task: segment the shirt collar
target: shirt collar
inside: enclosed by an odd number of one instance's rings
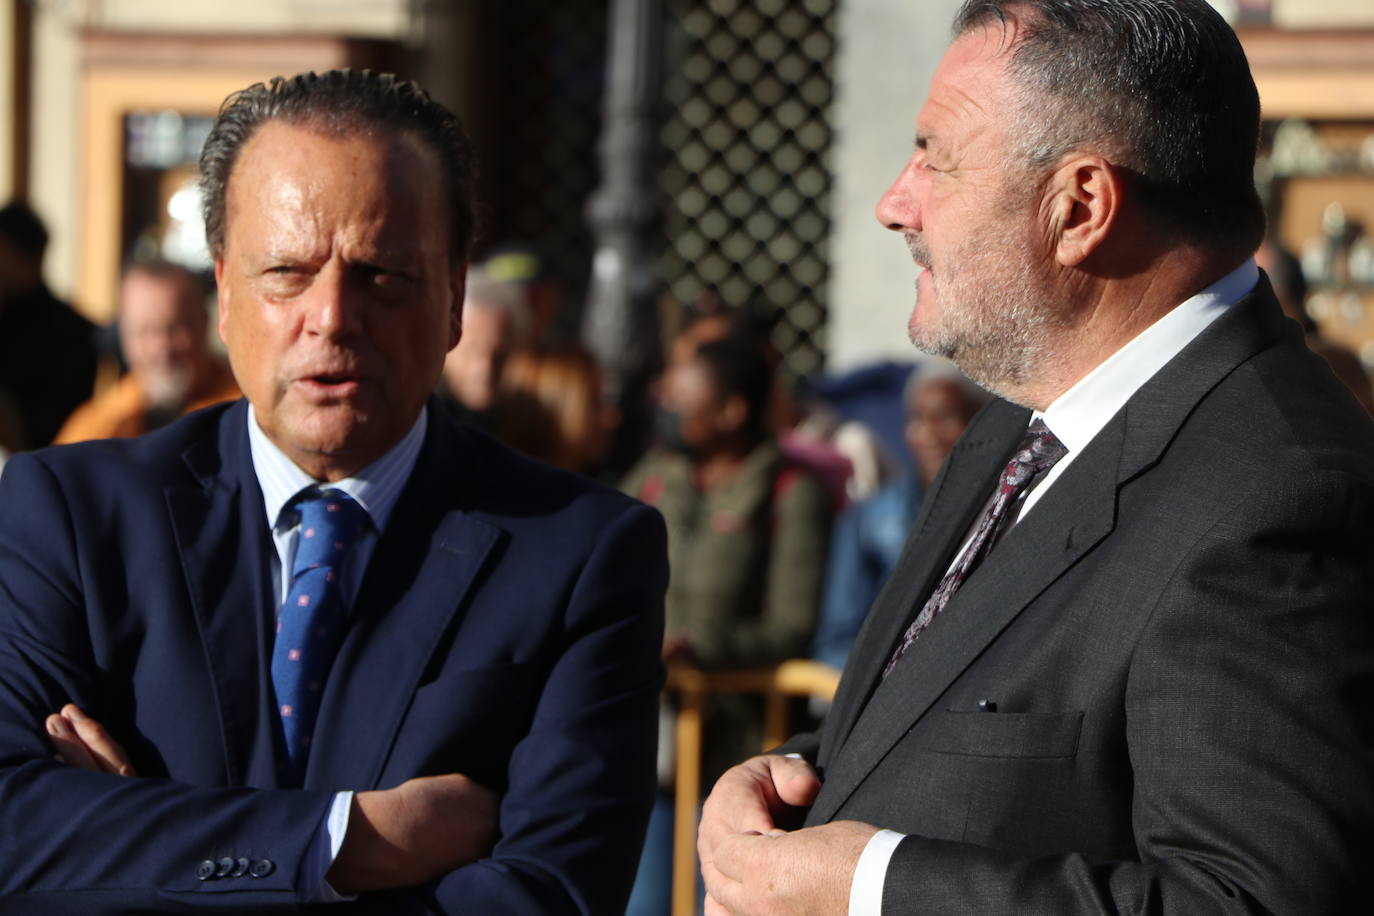
[[[1215,320],[1253,289],[1259,278],[1258,268],[1252,257],[1228,274],[1168,312],[1126,344],[1060,396],[1043,412],[1035,412],[1071,453],[1083,449],[1139,389]]]
[[[379,459],[352,476],[327,486],[345,491],[366,510],[376,530],[382,532],[415,465],[427,428],[427,410],[422,409],[417,419],[405,436]],[[283,518],[282,511],[304,489],[322,486],[320,482],[299,467],[278,448],[259,427],[250,403],[247,420],[251,455],[256,476],[262,492],[268,525],[274,529],[283,524],[289,526],[295,523],[294,512]]]

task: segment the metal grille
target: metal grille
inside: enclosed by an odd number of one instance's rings
[[[830,178],[827,162],[832,133],[827,114],[833,91],[834,19],[837,0],[671,0],[666,94],[669,112],[662,135],[668,154],[663,183],[668,199],[668,247],[662,267],[671,298],[684,306],[713,293],[728,305],[743,306],[777,319],[772,337],[791,373],[806,377],[822,370],[825,349],[827,257]]]
[[[566,313],[558,317],[565,333],[576,326],[575,306],[582,300],[592,254],[592,240],[583,216],[586,199],[597,183],[596,145],[601,126],[601,105],[605,66],[606,0],[566,0],[552,5],[541,0],[507,0],[484,10],[489,30],[479,53],[485,56],[482,70],[476,76],[477,90],[496,109],[489,112],[491,136],[482,165],[487,192],[483,249],[512,242],[535,243],[544,259],[547,271],[563,288]]]

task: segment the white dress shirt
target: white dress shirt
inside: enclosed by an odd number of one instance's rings
[[[1057,398],[1043,413],[1036,411],[1031,420],[1040,418],[1068,450],[1048,473],[1019,498],[1019,508],[1008,522],[1007,529],[1025,516],[1079,454],[1127,402],[1129,398],[1214,321],[1252,290],[1260,278],[1254,259],[1247,259],[1241,266],[1161,317]],[[882,829],[866,845],[852,879],[848,911],[851,916],[879,916],[887,867],[904,834]],[[955,553],[956,562],[964,547]]]
[[[418,458],[427,427],[427,411],[423,409],[407,434],[383,456],[353,476],[333,483],[323,484],[295,464],[262,431],[250,406],[247,419],[251,458],[263,498],[267,524],[272,532],[275,552],[270,558],[271,575],[277,607],[285,602],[291,583],[282,570],[291,570],[300,534],[300,518],[293,502],[302,491],[329,488],[346,492],[366,511],[371,523],[352,548],[341,573],[340,588],[344,606],[350,609],[371,556]],[[336,792],[332,804],[304,859],[302,882],[311,890],[311,902],[341,902],[355,898],[337,894],[325,879],[346,834],[353,791]]]

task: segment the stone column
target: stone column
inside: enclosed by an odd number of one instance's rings
[[[623,427],[612,460],[613,467],[631,459],[647,434],[649,418],[646,392],[659,361],[659,337],[656,307],[660,193],[657,187],[662,68],[663,22],[662,0],[613,0],[609,18],[607,73],[600,152],[602,178],[586,209],[596,243],[583,327],[583,339],[607,370],[607,396],[619,401]]]

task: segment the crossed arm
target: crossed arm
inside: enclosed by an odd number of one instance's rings
[[[416,886],[487,855],[496,837],[498,796],[460,773],[411,779],[392,789],[355,793],[346,836],[326,879],[337,892],[349,894]],[[124,748],[99,722],[71,703],[46,719],[45,726],[58,758],[69,767],[130,778],[138,776]]]

